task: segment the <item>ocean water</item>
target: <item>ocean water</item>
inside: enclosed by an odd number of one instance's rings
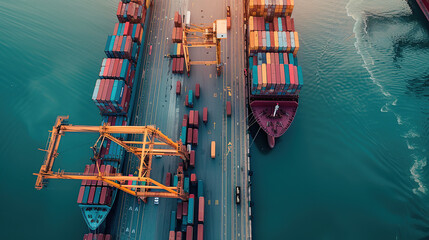
[[[304,68],[305,87],[301,94],[299,111],[290,129],[278,142],[274,150],[269,152],[263,135],[258,136],[252,144],[253,232],[255,239],[429,239],[428,201],[429,179],[427,166],[429,142],[429,28],[421,14],[413,14],[409,4],[401,0],[350,0],[336,1],[296,0],[294,15],[302,46],[299,55],[299,62]],[[33,186],[36,178],[31,174],[38,171],[44,154],[36,149],[45,147],[48,131],[58,114],[70,114],[72,123],[87,124],[99,124],[100,118],[90,98],[102,57],[106,37],[112,30],[117,1],[94,0],[57,1],[1,0],[0,5],[0,92],[1,110],[0,125],[2,136],[0,151],[0,225],[1,239],[80,239],[87,228],[76,204],[78,181],[50,181],[49,190],[36,191]],[[82,137],[67,135],[60,150],[60,164],[68,171],[81,171],[75,163],[87,161],[90,151],[87,146],[93,143],[94,136]]]
[[[390,0],[363,0],[325,1],[307,0],[295,2],[294,14],[296,27],[300,35],[299,63],[303,66],[305,86],[300,95],[300,106],[292,126],[278,142],[275,150],[269,151],[264,136],[257,136],[252,146],[252,199],[254,203],[253,230],[255,239],[429,239],[429,177],[427,164],[429,145],[429,25],[421,13],[413,14],[416,1]]]
[[[50,181],[48,190],[36,191],[34,187],[36,177],[31,174],[38,172],[45,154],[37,148],[45,148],[48,133],[59,114],[69,114],[71,122],[79,124],[99,124],[101,120],[91,99],[92,91],[101,61],[107,35],[112,31],[115,20],[114,10],[118,1],[93,0],[89,1],[78,0],[70,1],[38,0],[1,0],[0,5],[0,96],[1,105],[0,124],[1,131],[0,160],[0,225],[1,239],[81,239],[84,232],[89,230],[76,203],[79,181]],[[83,171],[75,164],[87,162],[90,155],[89,145],[94,143],[94,136],[90,135],[78,138],[71,134],[66,135],[59,150],[61,157],[58,161],[63,168],[69,171]],[[106,12],[112,14],[107,17]]]

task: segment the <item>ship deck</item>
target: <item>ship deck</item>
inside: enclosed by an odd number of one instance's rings
[[[206,0],[156,0],[152,8],[143,57],[143,70],[141,83],[137,90],[132,125],[155,125],[165,134],[174,140],[180,138],[180,130],[183,114],[187,114],[192,109],[184,107],[184,102],[187,91],[195,88],[196,82],[201,85],[200,99],[194,99],[194,110],[200,110],[199,142],[196,151],[196,167],[194,171],[199,179],[204,181],[205,208],[204,239],[251,239],[251,231],[249,219],[248,160],[247,154],[249,146],[247,131],[247,115],[245,82],[243,74],[245,59],[244,52],[243,1],[221,2]],[[231,28],[228,32],[228,39],[222,41],[222,60],[224,64],[222,76],[216,77],[216,66],[192,66],[190,78],[185,74],[172,74],[170,58],[164,56],[169,54],[174,13],[178,11],[183,14],[191,10],[191,23],[195,24],[204,23],[208,24],[217,19],[226,19],[226,5],[231,5]],[[160,199],[159,205],[155,205],[150,197],[147,203],[139,202],[135,197],[120,192],[108,219],[107,227],[116,239],[168,239],[171,211],[176,209],[177,199]],[[175,172],[179,162],[178,158],[171,157],[153,158],[151,177],[164,183],[166,172]],[[215,49],[191,49],[190,53],[191,59],[200,60],[215,59]],[[123,174],[134,174],[137,166],[137,158],[131,157],[124,162]],[[241,186],[241,205],[235,205],[235,186]],[[210,159],[210,144],[212,140],[216,141],[216,159]],[[232,116],[227,118],[225,109],[226,101],[232,101]],[[202,120],[202,107],[208,107],[208,123],[204,124]],[[182,81],[182,91],[180,96],[175,95],[176,80]],[[152,44],[151,55],[147,54]]]

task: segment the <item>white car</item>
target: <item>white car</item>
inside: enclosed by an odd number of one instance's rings
[[[159,204],[159,197],[155,197],[154,200],[154,204],[157,205]]]

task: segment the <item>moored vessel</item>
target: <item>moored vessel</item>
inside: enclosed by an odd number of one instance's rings
[[[260,5],[260,1],[254,0],[250,0],[249,4],[248,35],[248,63],[249,69],[248,73],[249,99],[249,104],[254,118],[267,135],[268,145],[273,149],[275,145],[275,139],[283,135],[291,125],[297,111],[299,94],[303,86],[303,76],[301,67],[298,64],[297,54],[300,47],[298,33],[295,29],[294,19],[291,17],[294,6],[294,1],[285,1],[267,4],[268,5]]]

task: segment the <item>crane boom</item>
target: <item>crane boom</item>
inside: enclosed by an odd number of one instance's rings
[[[185,201],[189,196],[183,191],[183,167],[179,165],[177,175],[179,180],[177,187],[168,187],[150,178],[152,155],[159,155],[177,156],[186,162],[189,161],[189,154],[181,141],[174,142],[154,126],[111,126],[106,124],[102,126],[74,126],[67,123],[68,116],[58,116],[55,124],[52,129],[48,145],[44,162],[41,167],[39,173],[34,173],[37,177],[35,188],[40,190],[45,187],[48,179],[61,179],[92,180],[103,181],[109,185],[130,194],[144,199],[148,197],[160,197],[179,198]],[[140,161],[138,172],[138,176],[124,176],[120,173],[110,174],[99,172],[97,176],[81,173],[68,173],[63,170],[55,172],[52,170],[55,160],[58,156],[58,150],[60,141],[63,135],[70,132],[91,133],[99,133],[100,136],[94,145],[94,149],[101,140],[108,139],[116,143],[122,147],[128,152],[134,154]],[[113,136],[112,134],[120,134],[139,135],[143,136],[142,141],[127,141]],[[164,190],[166,192],[148,192],[152,189]],[[126,184],[133,181],[138,184]],[[97,162],[97,169],[99,167]]]

